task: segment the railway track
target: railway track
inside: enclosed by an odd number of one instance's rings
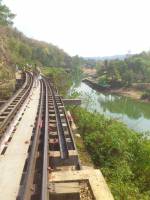
[[[46,88],[43,82],[44,81],[41,81],[40,90],[40,98],[39,103],[36,120],[31,142],[28,152],[28,157],[26,160],[22,176],[22,179],[20,185],[20,189],[17,200],[21,200],[26,199],[24,200],[31,199],[40,199],[41,193],[42,187],[41,189],[42,181],[42,175],[43,151],[43,147],[45,128],[44,123],[45,119],[45,115],[46,109],[45,110],[46,96]]]
[[[33,77],[31,73],[27,72],[26,73],[26,77],[25,82],[21,89],[20,89],[18,93],[17,93],[1,108],[0,113],[0,140],[4,135],[6,130],[11,123],[15,116],[19,110],[21,106],[22,106],[29,94],[31,90],[33,83]]]
[[[33,107],[34,113],[30,121],[28,117],[30,118],[30,109],[27,110],[24,116],[24,120],[21,121],[16,130],[16,134],[20,136],[20,132],[23,130],[22,127],[27,129],[21,139],[16,137],[15,143],[8,147],[12,147],[9,153],[10,148],[2,157],[4,161],[1,166],[3,170],[3,164],[6,166],[3,180],[7,177],[6,172],[11,178],[15,170],[15,179],[17,173],[17,180],[14,188],[12,187],[12,181],[6,181],[11,191],[9,195],[15,195],[15,200],[60,200],[64,199],[81,200],[90,199],[88,200],[103,199],[103,191],[106,191],[106,199],[114,199],[106,186],[104,179],[98,170],[87,170],[81,167],[76,146],[66,111],[61,97],[48,79],[43,76],[40,82],[40,95],[39,92],[39,86],[35,89],[36,93],[33,92],[30,104],[29,104],[28,108]],[[0,111],[0,140],[8,131],[7,129],[15,117],[17,113],[29,95],[33,84],[33,77],[31,73],[26,73],[26,80],[22,88],[18,92]],[[20,140],[23,147],[21,151],[22,154],[18,154],[16,163],[16,145],[20,146]],[[21,164],[19,173],[16,172],[16,168],[18,171],[18,157]],[[4,198],[8,191],[5,191],[5,193],[1,192]],[[12,170],[6,170],[8,169],[10,164],[12,166]],[[9,161],[9,154],[13,159]],[[97,192],[102,189],[102,193]],[[5,181],[0,185],[6,184]],[[7,160],[5,160],[7,154],[8,156]],[[30,135],[26,134],[30,132]]]
[[[18,196],[18,200],[46,200],[50,199],[50,195],[49,178],[52,171],[63,170],[65,171],[69,169],[72,170],[80,170],[81,167],[72,133],[67,117],[63,102],[61,98],[53,87],[49,81],[44,78],[41,81],[41,90],[40,101],[36,119],[34,131],[31,143],[31,147],[29,151],[28,157],[25,165],[19,192]]]
[[[49,138],[49,149],[50,163],[50,167],[55,170],[56,170],[61,166],[73,166],[76,168],[80,168],[78,161],[78,157],[77,155],[76,159],[70,160],[71,158],[71,154],[76,152],[76,148],[72,133],[65,109],[63,102],[61,98],[58,94],[56,90],[53,89],[53,87],[50,82],[48,82],[49,94],[48,102],[49,118],[48,122]],[[75,161],[74,163],[71,161]]]

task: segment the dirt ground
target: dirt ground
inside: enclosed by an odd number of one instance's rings
[[[130,89],[125,88],[122,88],[118,89],[112,90],[109,92],[116,94],[122,94],[120,95],[131,97],[133,99],[140,100],[141,99],[142,91],[136,90],[133,88],[128,88]]]

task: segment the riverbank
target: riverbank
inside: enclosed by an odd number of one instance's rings
[[[78,131],[81,135],[84,144],[95,166],[96,167],[100,168],[106,179],[116,200],[125,199],[141,200],[150,198],[150,184],[150,157],[150,140],[142,135],[128,128],[123,123],[113,119],[109,119],[100,114],[88,112],[86,109],[80,108],[76,108],[71,111],[74,120],[78,127]]]
[[[141,100],[142,101],[141,97],[143,93],[140,91],[135,89],[135,88],[129,87],[131,88],[126,88],[112,89],[109,91],[111,94],[119,94],[120,95],[129,97],[136,100]]]
[[[139,90],[134,87],[130,87],[126,88],[126,87],[119,88],[115,88],[111,89],[113,88],[102,87],[97,84],[97,83],[93,81],[88,79],[84,79],[83,82],[84,82],[88,85],[93,89],[99,92],[109,93],[112,94],[116,94],[132,98],[133,99],[142,101],[146,102],[150,102],[147,100],[142,100],[141,98],[143,94],[144,93],[140,90]]]

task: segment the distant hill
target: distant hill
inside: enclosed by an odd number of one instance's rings
[[[123,55],[119,55],[107,56],[99,57],[101,56],[95,57],[84,57],[85,60],[96,60],[94,61],[101,60],[115,60],[116,59],[123,60],[129,56],[125,54]]]

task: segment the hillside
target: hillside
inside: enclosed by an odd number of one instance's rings
[[[9,26],[0,26],[0,89],[2,92],[2,88],[5,88],[4,92],[0,93],[0,96],[8,96],[8,93],[11,95],[11,92],[7,92],[6,93],[6,88],[10,89],[12,92],[14,87],[10,87],[10,82],[14,82],[15,76],[16,66],[19,68],[23,68],[28,65],[32,68],[36,67],[34,66],[41,67],[53,67],[61,69],[67,69],[71,67],[72,65],[72,58],[68,55],[62,50],[55,46],[54,45],[43,42],[28,38],[22,34],[22,33],[15,29]]]
[[[33,39],[27,38],[24,34],[20,32],[15,28],[13,28],[13,19],[15,16],[9,9],[6,5],[3,4],[2,0],[0,0],[0,80],[13,78],[13,73],[15,70],[16,65],[19,67],[23,67],[27,65],[34,66],[47,66],[58,67],[67,68],[71,66],[72,62],[72,58],[68,55],[64,51],[53,45],[45,42],[39,41]]]
[[[28,38],[16,29],[6,26],[0,26],[0,60],[4,62],[9,66],[15,66],[16,64],[19,66],[23,66],[27,64],[27,63],[31,65],[46,66],[60,67],[67,68],[71,66],[71,57],[68,55],[62,50],[55,46],[54,45]]]
[[[28,62],[30,64],[35,64],[35,63],[40,66],[42,66],[65,67],[65,68],[70,66],[71,64],[71,57],[70,57],[62,50],[61,50],[57,47],[51,44],[46,43],[31,39],[26,37],[21,33],[16,30],[12,29],[8,31],[10,33],[8,41],[8,45],[10,49],[11,54],[10,58],[11,57],[12,62],[20,64],[24,64]]]
[[[69,68],[73,65],[73,58],[71,57],[61,49],[51,44],[26,37],[25,35],[12,26],[13,24],[13,19],[15,16],[9,9],[8,7],[4,5],[2,1],[0,0],[0,98],[7,98],[11,95],[14,90],[15,86],[15,72],[18,67],[20,69],[26,67],[24,66],[28,66],[33,69],[35,66],[40,67],[60,67],[64,74],[65,70]],[[65,69],[64,71],[62,69]]]

